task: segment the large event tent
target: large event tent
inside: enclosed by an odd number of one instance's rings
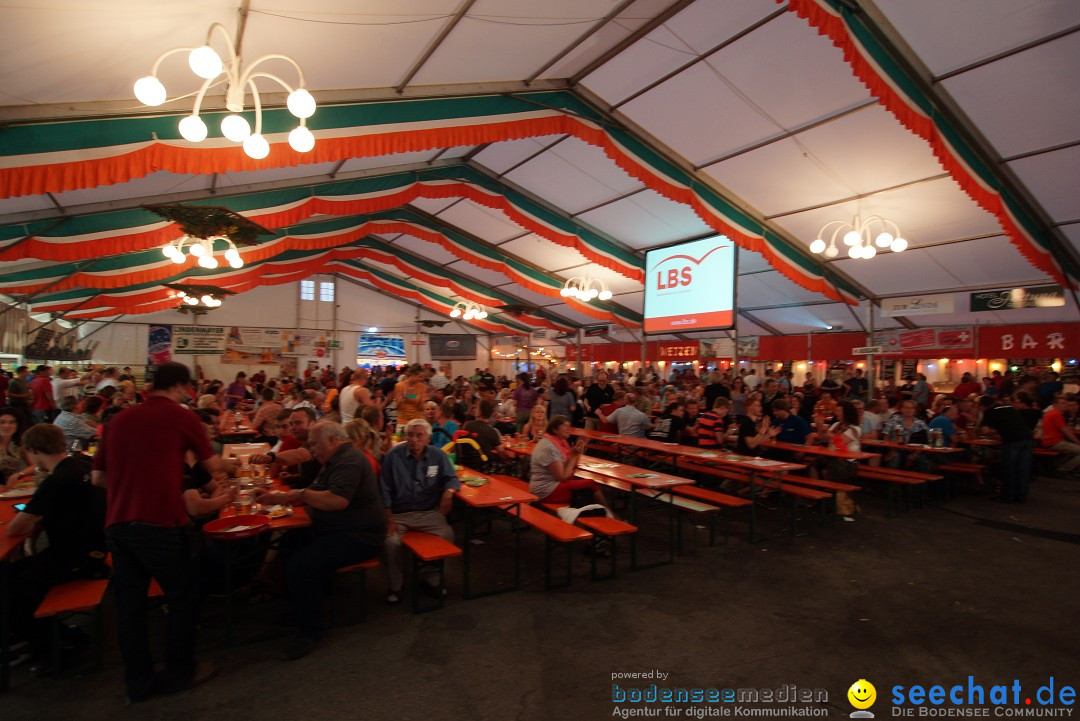
[[[144,322],[176,317],[167,283],[205,283],[240,293],[328,273],[442,316],[461,299],[483,303],[492,315],[466,325],[474,332],[520,334],[540,327],[570,333],[584,325],[610,323],[613,339],[636,340],[643,308],[643,250],[723,233],[738,244],[738,335],[800,334],[835,327],[862,331],[881,299],[914,294],[954,294],[955,313],[925,317],[874,317],[875,328],[1075,321],[1080,254],[1076,113],[1080,110],[1080,4],[1066,0],[1020,3],[1009,0],[581,0],[538,3],[513,0],[328,1],[316,5],[278,0],[82,4],[43,1],[3,10],[4,83],[0,87],[0,294],[91,329],[115,317]],[[217,131],[225,87],[211,87],[202,108],[211,130],[204,143],[189,143],[176,130],[198,87],[181,55],[165,60],[159,73],[171,100],[151,109],[133,99],[132,85],[168,47],[200,45],[215,21],[241,42],[244,60],[279,52],[295,57],[320,108],[310,120],[315,149],[299,154],[285,140],[295,121],[284,109],[285,93],[262,88],[269,156],[255,161]],[[224,206],[273,231],[242,251],[244,268],[176,266],[159,249],[180,231],[142,206],[161,203]],[[866,259],[813,255],[807,246],[827,221],[877,214],[897,222],[911,248]],[[1056,284],[1066,287],[1064,307],[969,313],[970,291]],[[559,293],[567,278],[584,274],[604,280],[615,296],[609,302],[568,300]]]

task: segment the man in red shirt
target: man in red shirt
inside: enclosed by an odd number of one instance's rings
[[[197,559],[193,558],[193,529],[183,501],[185,454],[190,450],[207,471],[220,476],[225,466],[212,449],[205,429],[195,414],[179,404],[193,392],[190,370],[181,363],[165,363],[157,367],[152,390],[145,402],[119,412],[107,426],[94,460],[93,483],[107,489],[106,537],[113,559],[119,645],[125,664],[125,680],[129,701],[143,701],[156,691],[175,692],[212,677],[213,671],[196,668],[195,643],[200,594]],[[151,578],[156,579],[164,592],[169,609],[167,617],[166,668],[164,676],[156,679],[148,640],[146,597]]]
[[[957,399],[968,399],[971,394],[978,395],[982,392],[982,386],[979,382],[974,380],[970,373],[964,373],[961,379],[961,383],[957,385],[953,392],[953,397]]]
[[[31,418],[33,423],[50,422],[56,406],[51,379],[52,369],[46,365],[40,365],[36,368],[34,379],[30,382],[29,387],[31,394]]]
[[[606,417],[611,415],[619,408],[627,404],[625,398],[626,395],[624,391],[615,391],[611,402],[600,407],[598,411]],[[618,433],[617,426],[613,423],[600,422],[598,417],[596,430],[608,433]]]
[[[1066,415],[1070,418],[1075,418],[1080,404],[1080,398],[1075,394],[1070,394],[1055,401],[1051,410],[1044,414],[1042,420],[1042,437],[1040,443],[1043,448],[1049,448],[1067,454],[1065,462],[1060,465],[1058,469],[1060,473],[1069,474],[1076,473],[1080,466],[1080,441],[1068,422]]]

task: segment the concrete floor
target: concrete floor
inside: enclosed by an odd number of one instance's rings
[[[999,505],[972,494],[886,519],[881,497],[864,494],[856,521],[811,529],[811,535],[750,544],[740,534],[727,547],[707,547],[703,530],[687,529],[688,546],[674,565],[636,572],[621,569],[617,580],[590,583],[587,556],[576,552],[574,586],[560,591],[543,591],[542,543],[534,531],[525,535],[525,588],[519,592],[470,601],[460,600],[460,567],[451,567],[449,603],[442,611],[413,617],[406,602],[393,608],[382,605],[383,574],[371,573],[368,622],[334,630],[317,652],[295,663],[278,661],[283,638],[225,648],[212,604],[201,638],[203,657],[215,660],[222,670],[217,679],[192,691],[124,708],[119,661],[110,629],[104,670],[78,678],[40,681],[17,669],[11,692],[0,698],[0,715],[4,720],[138,718],[163,720],[337,718],[396,721],[428,719],[507,720],[612,718],[612,673],[659,670],[670,675],[663,686],[776,688],[784,684],[828,690],[828,716],[844,716],[852,710],[844,695],[853,681],[864,677],[878,686],[878,718],[886,717],[889,689],[895,684],[952,684],[973,676],[987,687],[1017,678],[1032,690],[1053,675],[1059,682],[1080,685],[1080,631],[1076,622],[1077,570],[1080,566],[1080,484],[1042,477],[1025,505]],[[662,544],[665,515],[656,510],[642,516],[643,545]],[[274,602],[243,610],[249,620],[270,619],[284,608]],[[510,540],[499,526],[488,544],[478,548],[478,563]],[[655,681],[621,681],[641,688]]]

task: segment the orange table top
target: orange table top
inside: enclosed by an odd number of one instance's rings
[[[0,499],[0,560],[6,559],[11,552],[17,548],[27,536],[26,535],[13,537],[9,537],[6,532],[6,527],[17,513],[13,506],[18,503],[24,503],[29,499],[23,498],[21,499]]]
[[[763,447],[809,454],[827,457],[832,457],[853,460],[864,460],[878,457],[881,454],[860,451],[858,452],[844,451],[824,446],[809,446],[771,440],[761,443]]]
[[[500,480],[479,472],[464,468],[459,476],[463,480],[461,489],[456,493],[464,502],[473,507],[492,507],[512,504],[529,503],[539,500],[537,496]],[[471,477],[485,478],[489,482],[481,486],[468,486],[463,481]]]
[[[582,456],[577,468],[628,483],[637,487],[652,489],[660,489],[680,485],[694,485],[694,480],[655,471],[647,471],[637,467],[588,456]]]
[[[888,448],[913,452],[938,453],[953,453],[963,449],[951,447],[933,447],[926,445],[897,443],[890,441],[870,439],[864,439],[861,444],[875,447]]]

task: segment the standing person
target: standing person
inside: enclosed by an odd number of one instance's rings
[[[179,404],[189,397],[193,383],[189,368],[181,363],[171,362],[158,365],[148,400],[114,416],[108,425],[93,463],[93,484],[107,489],[106,539],[113,558],[119,644],[124,661],[127,693],[130,702],[144,701],[157,691],[170,692],[180,691],[212,677],[216,671],[210,665],[196,665],[195,648],[199,601],[199,566],[193,555],[193,530],[183,501],[185,454],[190,450],[208,472],[219,475],[225,471],[221,459],[214,455],[205,428],[195,414]],[[168,605],[165,673],[156,679],[149,645],[146,598],[151,578],[159,581]]]
[[[589,430],[595,430],[598,422],[597,411],[602,407],[612,402],[615,390],[608,382],[608,377],[605,371],[601,371],[597,374],[595,382],[586,389],[583,401],[586,414],[585,421],[585,428]]]
[[[423,369],[418,363],[406,368],[404,379],[395,385],[393,391],[393,396],[396,403],[396,425],[403,428],[409,421],[420,418],[422,414],[422,406],[427,386],[423,376]]]
[[[858,400],[865,401],[867,396],[868,384],[862,369],[856,369],[853,375],[845,380],[843,384],[847,392],[846,399],[850,401]]]
[[[359,407],[373,404],[371,393],[367,386],[369,373],[366,369],[358,369],[352,373],[349,385],[342,389],[339,396],[339,406],[343,425],[355,418]]]
[[[709,383],[704,390],[704,402],[705,408],[710,409],[714,408],[715,398],[722,397],[731,398],[731,390],[723,383],[723,377],[717,370],[709,375]]]
[[[242,371],[237,373],[233,382],[226,388],[225,401],[225,410],[233,410],[239,404],[243,402],[247,399],[247,374]]]
[[[389,588],[386,602],[391,605],[399,603],[403,585],[401,536],[408,531],[431,533],[453,543],[454,533],[445,518],[452,508],[453,496],[460,488],[460,483],[447,455],[429,444],[432,426],[422,419],[413,419],[405,427],[405,443],[397,446],[384,456],[380,472],[381,499],[386,510],[387,532],[385,542]],[[444,579],[440,578],[437,569],[430,567],[420,570],[425,582],[422,587],[429,593],[436,596],[445,595]]]
[[[1001,494],[990,499],[1005,503],[1022,503],[1026,500],[1030,478],[1034,446],[1033,433],[1017,409],[1011,405],[1000,404],[992,397],[984,396],[979,399],[979,404],[983,411],[981,431],[997,433],[1001,441],[999,470],[1002,483]]]
[[[577,408],[577,400],[565,375],[560,375],[555,381],[550,394],[550,401],[548,409],[549,417],[561,415],[571,419]]]
[[[933,387],[927,382],[927,378],[923,373],[918,373],[916,382],[912,386],[912,398],[918,405],[920,409],[926,409],[929,405]]]
[[[533,408],[537,403],[539,392],[531,383],[527,373],[521,373],[517,376],[518,384],[511,395],[515,403],[515,425],[519,433],[528,422]]]
[[[31,395],[28,378],[28,367],[24,365],[16,368],[14,376],[10,380],[7,392],[8,406],[14,410],[19,417],[22,423],[28,425],[30,421],[30,403]]]
[[[50,422],[56,406],[51,378],[52,370],[50,366],[40,365],[36,368],[34,379],[30,381],[29,386],[31,397],[31,419],[33,423]]]

